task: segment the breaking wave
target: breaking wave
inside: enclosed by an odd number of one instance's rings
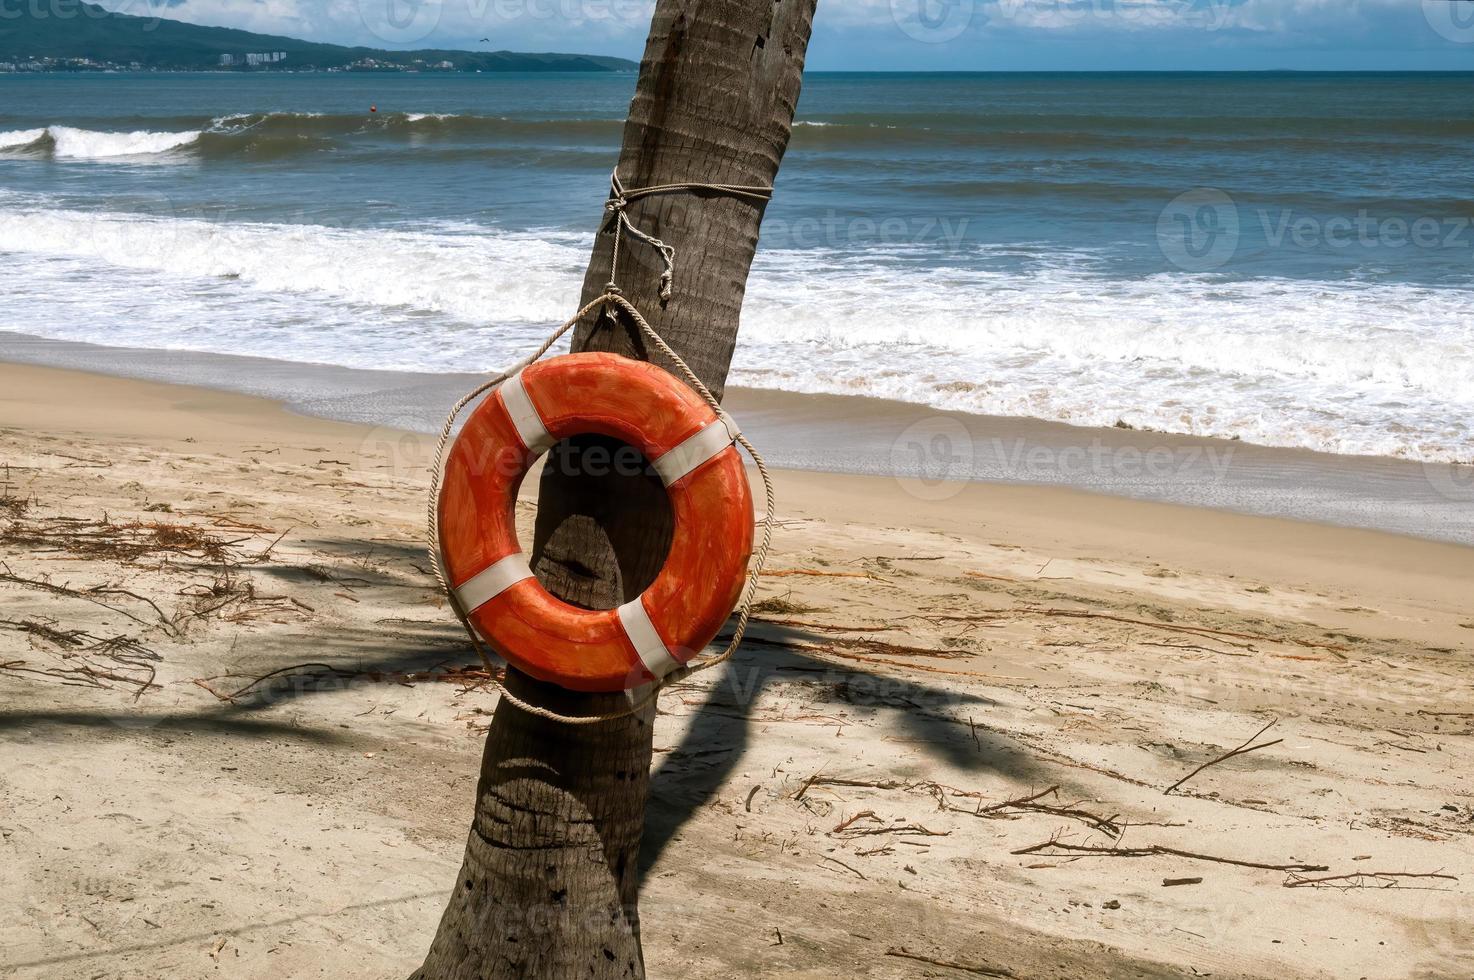
[[[332,115],[309,113],[262,113],[238,114],[207,119],[139,119],[140,124],[176,123],[185,127],[178,130],[145,129],[105,131],[58,125],[0,133],[0,155],[26,155],[76,161],[156,161],[225,160],[240,157],[273,159],[325,151],[364,149],[387,143],[419,149],[434,143],[487,146],[510,142],[578,147],[594,143],[615,143],[623,123],[598,119],[532,120],[440,113],[394,113],[361,115]]]

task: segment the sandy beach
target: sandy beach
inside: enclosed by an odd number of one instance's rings
[[[1445,541],[1044,486],[780,471],[779,531],[751,637],[727,670],[699,675],[663,697],[645,845],[644,948],[652,977],[1474,977],[1474,549]],[[484,730],[497,694],[435,590],[422,550],[427,437],[392,426],[312,419],[268,398],[30,365],[0,366],[0,973],[21,978],[404,977],[421,961],[460,863]],[[1264,745],[1195,772],[1232,749]]]

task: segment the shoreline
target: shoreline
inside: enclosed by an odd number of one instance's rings
[[[1115,497],[1398,534],[1474,547],[1474,467],[1328,453],[1134,429],[1080,427],[1039,419],[974,415],[861,396],[811,394],[733,387],[725,403],[772,465],[783,470],[892,477],[920,501],[950,500],[971,483],[1066,488]],[[437,432],[450,405],[485,375],[376,371],[232,355],[92,345],[0,331],[0,363],[37,366],[242,394],[276,401],[297,415],[423,434]],[[414,449],[428,458],[432,445]]]

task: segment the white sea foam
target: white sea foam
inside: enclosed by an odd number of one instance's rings
[[[733,383],[797,391],[864,394],[964,411],[1035,417],[1101,427],[1122,420],[1134,426],[1330,451],[1440,460],[1474,460],[1474,291],[1409,285],[1179,276],[1109,279],[1082,253],[1043,258],[1027,273],[978,270],[976,260],[925,270],[899,250],[765,250],[753,269]],[[105,344],[215,351],[365,367],[431,370],[487,370],[512,361],[576,305],[591,240],[584,234],[502,232],[465,224],[383,231],[274,224],[218,224],[169,215],[100,215],[20,203],[13,196],[0,211],[0,274],[13,286],[0,313],[0,329]],[[654,272],[632,262],[625,275]]]
[[[166,216],[109,216],[61,210],[44,210],[20,214],[0,212],[0,248],[16,247],[31,252],[92,257],[107,265],[201,277],[227,277],[244,281],[261,290],[309,293],[365,306],[396,307],[443,314],[467,322],[550,319],[557,316],[559,297],[548,295],[580,272],[582,250],[531,236],[349,230],[307,225],[225,224]]]
[[[0,149],[14,148],[27,145],[35,142],[47,134],[45,129],[31,129],[29,130],[17,130],[0,132]]]
[[[200,137],[201,131],[169,132],[139,131],[129,132],[102,132],[63,126],[52,126],[47,129],[54,143],[54,155],[58,158],[86,159],[91,160],[124,157],[137,157],[161,154],[187,146]]]

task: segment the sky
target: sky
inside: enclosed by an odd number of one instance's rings
[[[807,65],[814,70],[1420,70],[1474,70],[1474,0],[820,0]],[[649,23],[653,0],[103,0],[106,6],[126,12],[331,42],[393,48],[441,47],[477,50],[559,51],[618,55],[638,60]]]

